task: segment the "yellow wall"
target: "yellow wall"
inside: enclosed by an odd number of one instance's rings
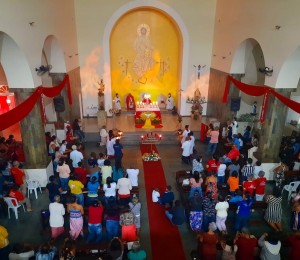
[[[141,93],[146,92],[150,93],[152,101],[156,101],[159,94],[167,95],[170,91],[175,100],[175,104],[177,104],[177,98],[180,76],[179,65],[181,62],[181,55],[182,43],[181,36],[176,26],[170,18],[162,13],[152,9],[139,9],[128,13],[119,19],[111,33],[110,46],[112,92],[113,98],[118,92],[124,107],[124,98],[129,92],[135,97],[135,101],[139,101]],[[145,24],[149,25],[150,29],[149,39],[153,48],[152,56],[154,60],[153,67],[141,77],[139,77],[133,67],[133,62],[137,54],[134,48],[134,44],[138,36],[137,29],[140,24]],[[127,72],[126,76],[126,61],[128,61]],[[160,64],[160,59],[166,63]],[[163,74],[163,64],[165,69]]]

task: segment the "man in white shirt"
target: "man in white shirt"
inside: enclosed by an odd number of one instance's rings
[[[138,181],[139,169],[134,169],[134,168],[130,166],[129,169],[126,170],[129,180],[130,180],[133,187],[138,187]]]
[[[77,168],[78,166],[78,162],[81,162],[83,160],[83,156],[81,152],[77,150],[77,146],[75,145],[73,145],[72,148],[73,151],[70,154],[70,159],[72,160],[72,164],[74,168]]]
[[[189,132],[190,132],[189,125],[185,125],[185,129],[182,134],[182,139],[181,141],[182,145],[184,141],[185,143],[186,137],[187,137]]]
[[[190,151],[191,141],[189,136],[188,135],[185,139],[185,141],[183,142],[181,147],[183,151],[182,152],[182,160],[185,164],[189,164],[190,162]]]

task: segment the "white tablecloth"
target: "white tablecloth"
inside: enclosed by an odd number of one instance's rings
[[[160,111],[160,108],[158,106],[154,107],[150,107],[150,105],[146,105],[142,108],[138,107],[136,107],[136,112],[141,112],[152,111],[156,111],[154,112]]]

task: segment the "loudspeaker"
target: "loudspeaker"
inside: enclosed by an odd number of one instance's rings
[[[56,112],[63,112],[65,111],[65,107],[64,98],[60,96],[59,97],[55,97],[53,100],[55,111]]]
[[[231,98],[230,110],[234,112],[236,112],[240,110],[240,108],[241,98]]]

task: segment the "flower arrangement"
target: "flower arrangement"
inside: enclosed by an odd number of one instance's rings
[[[144,153],[142,156],[143,161],[156,161],[160,160],[160,157],[154,150],[150,153]]]

